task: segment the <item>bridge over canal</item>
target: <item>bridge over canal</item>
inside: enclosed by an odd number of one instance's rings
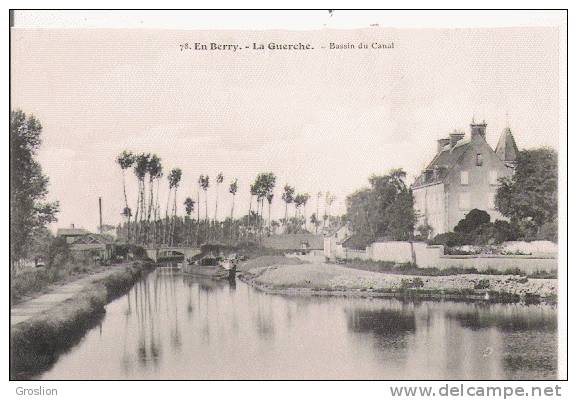
[[[200,247],[160,247],[158,248],[147,248],[146,250],[147,256],[151,259],[156,262],[163,259],[171,259],[182,256],[185,259],[190,258],[197,255],[201,253]]]

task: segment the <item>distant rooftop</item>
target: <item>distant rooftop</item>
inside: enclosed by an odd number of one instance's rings
[[[59,228],[57,231],[57,236],[81,236],[90,234],[90,232],[84,229],[80,228]]]

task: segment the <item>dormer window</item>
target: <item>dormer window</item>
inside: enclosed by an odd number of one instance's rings
[[[483,164],[483,157],[481,153],[477,153],[476,158],[476,165],[478,166],[482,166]]]

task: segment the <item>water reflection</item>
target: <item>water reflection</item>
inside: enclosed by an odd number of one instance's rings
[[[94,329],[75,347],[41,377],[48,379],[385,379],[534,379],[554,378],[556,374],[556,308],[543,306],[487,305],[441,302],[404,303],[394,300],[275,296],[258,292],[245,284],[201,279],[183,275],[174,270],[162,269],[154,272],[134,286],[128,294],[108,305],[100,330]]]

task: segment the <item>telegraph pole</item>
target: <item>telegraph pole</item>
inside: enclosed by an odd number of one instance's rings
[[[99,208],[99,229],[101,235],[103,233],[102,228],[102,198],[100,197],[98,198]]]

